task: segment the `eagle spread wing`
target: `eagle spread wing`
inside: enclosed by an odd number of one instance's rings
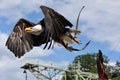
[[[44,14],[44,18],[37,24],[35,24],[24,19],[23,18],[18,21],[14,28],[12,33],[11,34],[8,38],[7,42],[6,43],[7,48],[15,54],[15,56],[20,58],[22,56],[27,52],[31,50],[33,47],[34,46],[39,46],[45,43],[45,47],[43,48],[44,50],[47,46],[49,41],[50,43],[48,49],[51,47],[52,43],[52,41],[54,41],[61,44],[68,50],[81,51],[79,50],[68,46],[70,42],[71,44],[73,41],[77,43],[81,43],[80,42],[77,38],[75,39],[72,35],[71,33],[80,33],[80,31],[78,30],[73,30],[69,28],[67,28],[67,26],[71,27],[73,26],[67,19],[57,12],[50,8],[42,5],[42,6],[39,7],[42,9],[42,10]]]
[[[29,27],[35,25],[35,24],[28,21],[24,19],[20,19],[15,26],[12,33],[11,34],[8,38],[7,42],[6,43],[7,48],[14,53],[16,57],[20,57],[24,55],[26,52],[30,51],[33,47],[33,41],[30,34],[28,34],[23,30],[27,27]]]
[[[69,30],[65,27],[67,26],[72,27],[73,25],[64,17],[52,9],[45,6],[40,6],[40,7],[42,10],[44,14],[44,18],[43,21],[44,19],[45,29],[45,38],[47,35],[47,39],[48,39],[46,43],[46,46],[44,47],[45,49],[48,43],[48,41],[51,37],[54,41],[59,41],[61,36],[65,35],[65,33]]]

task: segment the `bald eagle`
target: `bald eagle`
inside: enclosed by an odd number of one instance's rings
[[[78,43],[79,45],[80,41],[78,38],[72,36],[74,35],[70,34],[73,33],[77,34],[81,32],[82,31],[75,29],[77,30],[71,29],[69,29],[73,26],[71,22],[70,22],[63,16],[54,10],[50,8],[43,5],[41,6],[39,7],[41,8],[44,15],[44,18],[41,20],[36,24],[27,20],[22,18],[18,21],[13,30],[13,31],[8,38],[6,44],[7,48],[15,54],[15,56],[19,58],[25,54],[25,53],[30,51],[34,46],[42,46],[40,45],[45,44],[44,48],[42,49],[45,49],[49,43],[48,49],[50,49],[53,44],[54,46],[53,41],[60,44],[66,48],[67,50],[72,51],[79,51],[79,49],[76,49],[68,45],[74,42]]]

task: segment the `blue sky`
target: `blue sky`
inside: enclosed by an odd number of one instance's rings
[[[98,52],[100,48],[104,54],[104,55],[108,56],[109,59],[111,64],[117,61],[120,61],[120,25],[119,18],[120,20],[120,15],[118,11],[120,6],[120,1],[118,0],[117,0],[113,2],[113,0],[82,0],[33,0],[29,0],[29,2],[26,0],[0,0],[0,50],[1,50],[0,55],[0,76],[1,80],[9,80],[7,79],[14,80],[24,80],[24,76],[21,71],[19,67],[26,63],[27,62],[37,63],[41,64],[48,65],[52,64],[57,67],[66,67],[69,63],[73,61],[74,57],[78,55],[82,55],[82,54]],[[81,45],[74,44],[73,46],[79,48],[81,48],[86,42],[90,40],[92,41],[88,47],[83,51],[79,52],[70,52],[63,48],[64,47],[59,47],[56,45],[54,49],[48,50],[42,50],[42,46],[35,48],[26,54],[21,58],[19,59],[14,56],[12,52],[11,52],[5,47],[5,43],[8,37],[17,21],[21,18],[24,18],[28,20],[36,23],[43,18],[43,14],[40,9],[40,5],[45,5],[50,7],[54,9],[63,15],[74,25],[76,24],[76,19],[79,11],[84,4],[86,6],[85,7],[81,14],[79,24],[79,29],[83,32],[77,37],[82,41]]]

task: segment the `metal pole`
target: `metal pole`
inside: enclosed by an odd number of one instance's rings
[[[27,80],[27,71],[25,69],[23,73],[25,73],[25,80]]]

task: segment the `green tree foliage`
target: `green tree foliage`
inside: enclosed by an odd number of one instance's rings
[[[120,80],[120,73],[119,76],[115,78],[111,79],[114,80]]]
[[[76,57],[75,58],[73,61],[74,62],[70,65],[69,66],[68,68],[69,70],[74,69],[78,69],[78,68],[83,71],[86,72],[98,73],[97,72],[96,59],[96,57],[97,53],[88,53],[84,55],[80,55]],[[107,56],[103,56],[104,58],[104,62],[107,63],[108,63],[109,60]]]
[[[97,73],[97,69],[96,58],[97,53],[86,53],[88,54],[80,55],[76,56],[73,61],[68,67],[68,70],[73,71],[78,69],[84,72],[86,72]],[[108,75],[109,79],[110,77],[113,80],[120,80],[120,63],[119,61],[117,61],[115,66],[105,65],[104,66]],[[109,60],[107,56],[103,55],[103,59],[104,61],[103,62],[107,64],[108,62],[109,64]],[[67,80],[75,80],[73,79],[72,79],[68,76],[67,75]],[[115,77],[112,78],[112,73],[113,75],[114,72],[116,75]],[[116,68],[116,67],[119,68],[119,70],[117,69]],[[114,71],[112,72],[111,71],[112,69]]]
[[[113,68],[114,71],[113,72],[115,75],[116,76],[111,79],[114,80],[120,80],[120,62],[118,61],[116,61],[116,63],[114,67]]]
[[[120,67],[120,62],[118,60],[116,63],[116,66]]]
[[[87,72],[96,72],[95,68],[96,70],[96,65],[95,67],[96,63],[94,55],[88,54],[85,55],[81,55],[76,57],[74,60],[75,61],[79,60],[81,64],[81,67],[82,71]]]

